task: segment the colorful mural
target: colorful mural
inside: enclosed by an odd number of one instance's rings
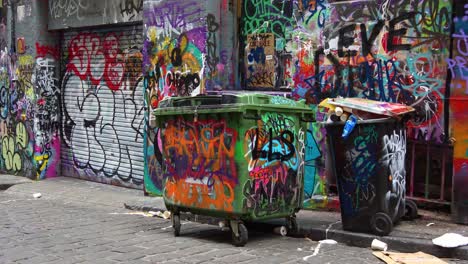
[[[233,26],[234,21],[233,6],[226,1],[217,0],[215,1],[177,0],[175,1],[148,1],[144,8],[145,39],[143,52],[144,56],[144,81],[145,103],[149,111],[146,119],[145,162],[146,191],[153,194],[161,194],[162,186],[162,175],[158,160],[160,156],[154,146],[159,139],[159,129],[151,123],[151,114],[154,109],[158,107],[159,101],[168,96],[186,96],[197,95],[204,91],[222,90],[234,86],[235,67],[234,52],[234,33]]]
[[[463,1],[457,1],[456,11],[456,15],[454,20],[455,28],[453,35],[453,53],[452,58],[447,58],[448,68],[452,79],[450,87],[450,128],[451,136],[455,138],[454,153],[453,184],[453,205],[452,209],[455,222],[468,224],[468,195],[466,191],[466,187],[468,183],[468,122],[464,122],[468,119],[468,114],[465,107],[468,102],[468,69],[466,65],[468,58],[468,1]]]
[[[376,100],[403,103],[415,107],[418,114],[411,122],[408,132],[409,138],[440,143],[445,140],[444,100],[446,83],[447,63],[449,52],[452,7],[450,1],[426,0],[419,1],[399,0],[362,1],[294,0],[279,1],[261,0],[245,0],[242,5],[242,21],[240,27],[244,47],[239,50],[245,53],[243,77],[243,84],[251,90],[257,87],[251,83],[266,74],[259,65],[252,66],[249,55],[254,50],[254,61],[270,68],[268,76],[275,81],[272,85],[262,85],[271,89],[291,88],[293,98],[306,99],[310,104],[315,104],[328,97],[361,97]],[[306,176],[306,193],[320,194],[320,189],[313,186],[319,178],[328,181],[324,171],[310,169]],[[268,53],[263,50],[250,48],[252,37],[271,33],[274,39],[269,41],[275,52]],[[316,142],[325,137],[317,126],[310,131],[317,136]],[[325,149],[314,150],[311,155],[319,159],[318,153],[323,153]],[[269,65],[269,61],[275,61],[273,70]]]

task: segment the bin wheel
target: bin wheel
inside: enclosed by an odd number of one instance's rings
[[[172,226],[174,230],[174,236],[178,237],[180,234],[181,227],[180,220],[180,215],[178,214],[173,214],[172,217]]]
[[[371,221],[371,228],[374,234],[381,236],[385,236],[389,234],[393,229],[393,222],[389,215],[385,213],[379,212],[372,216]]]
[[[418,210],[417,205],[414,201],[410,200],[406,200],[405,203],[405,212],[404,219],[407,220],[413,220],[417,218],[418,216]]]
[[[287,217],[287,221],[288,233],[291,234],[297,234],[298,230],[298,226],[296,217],[292,216],[291,217]]]
[[[234,230],[231,229],[232,239],[232,243],[237,247],[242,247],[247,243],[248,239],[248,231],[246,227],[243,223],[239,223],[238,226],[238,234],[235,234]]]

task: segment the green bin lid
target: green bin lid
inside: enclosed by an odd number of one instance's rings
[[[152,112],[155,116],[193,114],[195,112],[198,114],[209,114],[233,112],[245,112],[253,110],[262,111],[270,111],[288,113],[295,113],[305,115],[314,115],[314,111],[309,106],[305,104],[305,100],[296,101],[285,97],[256,93],[248,93],[244,94],[205,95],[188,97],[172,97],[164,99],[159,103],[159,107]]]

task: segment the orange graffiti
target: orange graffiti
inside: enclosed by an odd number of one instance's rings
[[[188,182],[185,180],[174,180],[169,178],[166,182],[164,191],[166,199],[167,199],[178,205],[203,209],[216,209],[222,211],[229,212],[233,212],[234,192],[233,188],[230,183],[225,183],[215,176],[213,186],[209,187],[205,184]]]
[[[234,159],[235,141],[237,134],[233,129],[228,128],[225,121],[200,121],[196,123],[186,122],[183,120],[179,120],[176,122],[171,121],[168,125],[165,131],[164,146],[164,150],[167,156],[170,156],[171,151],[175,151],[176,154],[180,156],[185,155],[191,159],[187,162],[195,166],[200,164],[205,160],[217,160]],[[230,145],[226,145],[226,142],[230,142]],[[199,155],[192,155],[195,153]],[[218,164],[222,164],[220,161]],[[216,169],[220,168],[212,168]]]

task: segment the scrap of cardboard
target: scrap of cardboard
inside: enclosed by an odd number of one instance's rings
[[[377,251],[373,252],[374,256],[375,256],[388,264],[449,264],[434,256],[427,254],[423,252],[411,253],[407,253],[385,252]]]
[[[403,104],[377,101],[361,98],[333,98],[328,100],[328,104],[364,111],[376,114],[394,117],[405,114],[415,111],[414,108]]]

